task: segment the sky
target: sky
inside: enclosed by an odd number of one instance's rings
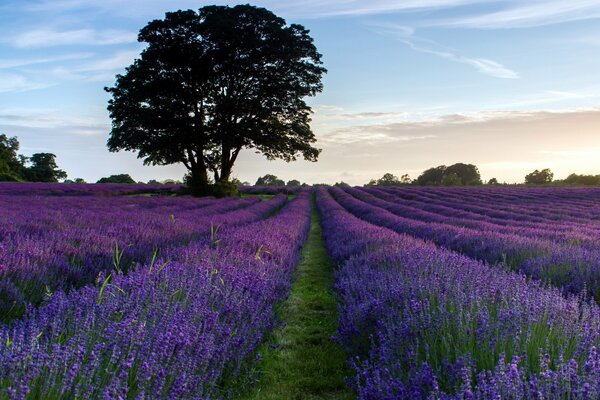
[[[525,175],[535,169],[550,168],[558,179],[573,173],[600,174],[600,0],[303,0],[260,0],[250,4],[268,8],[291,23],[300,23],[309,29],[328,71],[323,80],[325,91],[308,100],[314,111],[312,126],[322,152],[317,163],[270,161],[248,149],[242,152],[232,174],[241,180],[254,183],[259,176],[272,172],[285,180],[296,179],[309,183],[332,183],[342,181],[358,186],[387,172],[414,177],[429,167],[463,162],[476,164],[485,180],[495,177],[501,182],[522,182]],[[176,9],[196,9],[214,2],[180,0],[0,0],[0,133],[19,137],[22,155],[50,151],[72,180],[79,176],[90,182],[111,174],[128,173],[137,181],[181,179],[186,169],[181,165],[146,167],[134,152],[109,153],[105,145],[112,125],[106,109],[109,96],[102,88],[114,85],[115,75],[124,72],[145,46],[137,42],[137,33],[146,23]]]

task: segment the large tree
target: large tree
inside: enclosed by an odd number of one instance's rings
[[[113,122],[108,144],[110,151],[128,150],[136,151],[145,164],[161,165],[183,163],[189,171],[192,185],[200,187],[207,185],[211,171],[216,182],[226,182],[230,177],[234,164],[242,148],[251,148],[271,159],[295,160],[300,155],[310,161],[317,161],[320,150],[312,146],[316,139],[309,126],[311,109],[304,101],[304,97],[317,95],[322,89],[321,77],[326,71],[308,30],[297,24],[286,25],[286,21],[265,9],[247,5],[232,6],[206,6],[196,12],[192,10],[167,13],[164,19],[151,21],[139,32],[138,41],[148,44],[140,56],[122,75],[118,75],[114,87],[105,89],[112,95],[108,108]]]

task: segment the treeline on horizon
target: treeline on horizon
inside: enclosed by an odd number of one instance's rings
[[[386,173],[380,178],[369,181],[365,186],[391,186],[408,185],[431,186],[474,186],[486,184],[489,185],[510,185],[506,183],[499,183],[496,178],[491,178],[484,184],[477,166],[471,164],[457,163],[450,166],[442,165],[430,168],[424,171],[415,179],[411,179],[408,174],[404,174],[399,178],[391,173]],[[567,178],[555,180],[553,172],[548,168],[540,170],[537,169],[525,175],[523,183],[527,185],[583,186],[593,186],[600,185],[600,175],[589,175],[572,173]]]
[[[36,153],[29,157],[17,154],[20,146],[17,137],[9,137],[4,134],[0,134],[0,181],[27,182],[58,182],[62,179],[64,183],[87,183],[83,178],[67,179],[66,172],[58,168],[55,155],[51,153]],[[409,175],[405,174],[398,177],[391,173],[385,173],[380,179],[372,179],[364,186],[393,186],[408,185],[431,186],[474,186],[486,184],[491,185],[509,185],[505,183],[501,183],[494,177],[483,183],[478,167],[472,164],[457,163],[449,166],[442,165],[426,169],[415,179],[411,179]],[[589,175],[572,173],[564,179],[554,179],[554,175],[549,168],[537,170],[525,175],[523,183],[527,185],[586,186],[600,186],[600,175]],[[308,185],[296,179],[291,179],[286,182],[273,174],[267,174],[258,178],[254,186],[284,186],[291,187]],[[104,183],[141,184],[145,182],[137,182],[128,174],[117,174],[99,179],[96,183]],[[147,184],[183,184],[178,180],[167,180],[160,182],[152,178]],[[232,178],[231,183],[240,186],[251,186],[250,182],[243,182],[236,178]],[[343,181],[334,183],[335,186],[351,186]]]

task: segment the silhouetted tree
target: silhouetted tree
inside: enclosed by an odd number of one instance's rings
[[[343,181],[339,181],[341,182],[337,182],[333,185],[335,186],[340,187],[347,187],[351,186],[347,183]]]
[[[30,166],[25,169],[25,176],[29,181],[36,182],[56,182],[67,177],[67,173],[65,171],[58,169],[58,165],[56,163],[56,156],[51,153],[35,153],[29,158]]]
[[[553,174],[550,169],[547,168],[540,171],[537,169],[530,173],[525,176],[525,184],[547,184],[552,182],[553,178]]]
[[[286,21],[265,9],[247,5],[232,6],[205,6],[197,12],[192,10],[167,13],[164,19],[151,21],[140,32],[137,40],[146,44],[140,58],[128,67],[124,75],[118,75],[115,86],[106,90],[112,95],[108,107],[112,121],[112,129],[108,142],[109,151],[134,150],[145,164],[161,165],[183,163],[190,173],[189,184],[200,192],[209,184],[208,171],[212,172],[215,183],[226,183],[230,177],[234,164],[242,148],[251,148],[271,159],[295,160],[300,155],[310,161],[316,161],[321,150],[312,146],[316,139],[309,126],[311,109],[303,99],[322,91],[321,77],[326,71],[308,30],[297,24],[286,25]]]
[[[298,180],[294,179],[290,180],[286,183],[286,186],[291,187],[300,186],[301,184],[302,183]]]
[[[134,184],[137,182],[128,174],[117,174],[115,175],[111,175],[108,177],[104,177],[97,181],[97,183],[109,183],[130,184]]]
[[[266,174],[265,176],[261,177],[258,178],[255,184],[255,186],[285,186],[285,182],[277,177],[277,176],[270,174]]]
[[[487,183],[489,185],[497,185],[499,184],[497,179],[495,177],[490,179],[489,179]]]

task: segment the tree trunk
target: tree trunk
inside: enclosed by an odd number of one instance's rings
[[[241,149],[241,147],[237,147],[232,152],[228,149],[223,149],[223,155],[222,160],[220,177],[219,182],[228,182],[230,179],[234,164]]]
[[[187,183],[191,193],[194,195],[199,196],[206,195],[208,192],[208,188],[209,186],[207,169],[201,165],[196,164],[190,168],[190,177]]]

